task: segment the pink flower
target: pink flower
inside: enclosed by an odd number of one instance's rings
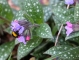
[[[69,23],[71,22],[66,22],[67,26],[66,24],[65,29],[67,30],[66,33],[68,37],[73,31],[73,24]]]
[[[26,36],[26,40],[29,41],[30,40],[30,36]]]

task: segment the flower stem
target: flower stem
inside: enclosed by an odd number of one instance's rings
[[[68,3],[67,8],[68,10],[70,5]]]
[[[0,19],[1,19],[7,22],[8,23],[10,23],[8,20],[1,16],[0,15]]]
[[[60,28],[56,38],[55,45],[53,46],[56,46],[58,41],[58,39],[63,27],[63,23]]]

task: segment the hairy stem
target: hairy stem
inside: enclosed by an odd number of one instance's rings
[[[1,16],[0,15],[0,19],[1,19],[7,22],[8,23],[10,23],[8,20]]]
[[[4,21],[6,21],[2,24],[6,27],[5,28],[9,27],[9,25],[10,21],[9,21],[3,17],[1,16],[0,15],[0,19]]]
[[[58,41],[58,39],[63,27],[63,23],[60,28],[56,38],[55,45],[53,46],[56,46]]]

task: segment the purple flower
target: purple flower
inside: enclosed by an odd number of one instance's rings
[[[11,23],[11,30],[14,31],[12,30],[16,31],[20,29],[20,25],[17,23],[19,22],[13,21]]]
[[[20,36],[23,32],[24,30],[24,27],[22,26],[20,26],[20,29],[18,33],[19,33]]]
[[[74,0],[65,0],[65,4],[70,5],[72,5],[74,2]]]
[[[26,44],[26,41],[24,36],[20,36],[17,38],[19,42],[24,42],[22,43]]]
[[[23,42],[25,45],[27,40],[28,42],[30,39],[31,34],[30,33],[29,26],[33,24],[30,24],[30,22],[24,20],[18,21],[19,20],[15,20],[11,22],[11,30],[14,32],[12,34],[15,38],[16,36],[19,42]],[[25,30],[29,30],[28,31],[26,34]]]
[[[28,42],[30,40],[30,36],[26,36],[26,39],[25,36],[20,36],[17,38],[19,42],[23,42],[25,45],[27,40]]]
[[[65,29],[67,30],[66,33],[68,37],[73,31],[73,24],[69,23],[71,22],[66,22],[67,26],[66,24]]]
[[[19,31],[19,34],[22,34],[24,30],[24,27],[19,24],[17,20],[15,20],[11,22],[11,30],[17,32],[15,31]]]

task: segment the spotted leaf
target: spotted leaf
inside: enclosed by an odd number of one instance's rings
[[[79,36],[79,32],[75,32],[73,33],[68,36],[66,36],[65,40],[66,40],[77,37]]]
[[[76,43],[74,44],[77,45],[79,44],[79,37],[69,38],[68,37],[65,39]]]
[[[51,16],[53,12],[52,11],[53,8],[51,7],[53,6],[59,2],[59,0],[49,0],[49,5],[45,6],[43,6],[44,17],[44,21],[47,22]]]
[[[0,60],[6,60],[11,52],[15,44],[13,40],[12,42],[9,42],[4,44],[0,46]]]
[[[71,60],[78,59],[79,57],[79,47],[74,47],[63,45],[61,46],[59,46],[53,47],[46,51],[45,54],[53,55],[52,56],[52,60],[53,59],[57,57],[61,57],[59,58]]]
[[[47,25],[49,24],[43,23],[39,25],[41,26],[37,28],[36,31],[37,35],[42,38],[53,38],[50,27]]]
[[[28,15],[33,19],[35,23],[39,23],[37,24],[43,23],[43,9],[40,3],[39,4],[39,0],[25,0],[21,1],[23,0],[17,0],[20,1],[19,4],[19,5],[24,12],[24,13]]]
[[[46,6],[44,7],[43,8],[44,16],[44,20],[45,22],[48,21],[49,17],[50,18],[52,14],[52,7],[50,6]]]
[[[30,52],[42,42],[42,39],[41,39],[37,37],[36,37],[32,39],[28,42],[27,43],[25,46],[23,43],[20,44],[18,50],[18,54],[17,59],[19,60],[30,53]]]
[[[76,4],[74,12],[74,20],[79,20],[79,3],[77,1]]]
[[[11,21],[13,19],[13,15],[14,16],[12,11],[6,0],[0,0],[0,17],[2,17],[9,21]],[[3,21],[1,18],[0,21],[1,25]],[[4,22],[6,22],[5,19]]]
[[[23,14],[25,13],[21,10],[17,11],[14,11],[13,10],[15,19],[20,20],[24,19]]]

